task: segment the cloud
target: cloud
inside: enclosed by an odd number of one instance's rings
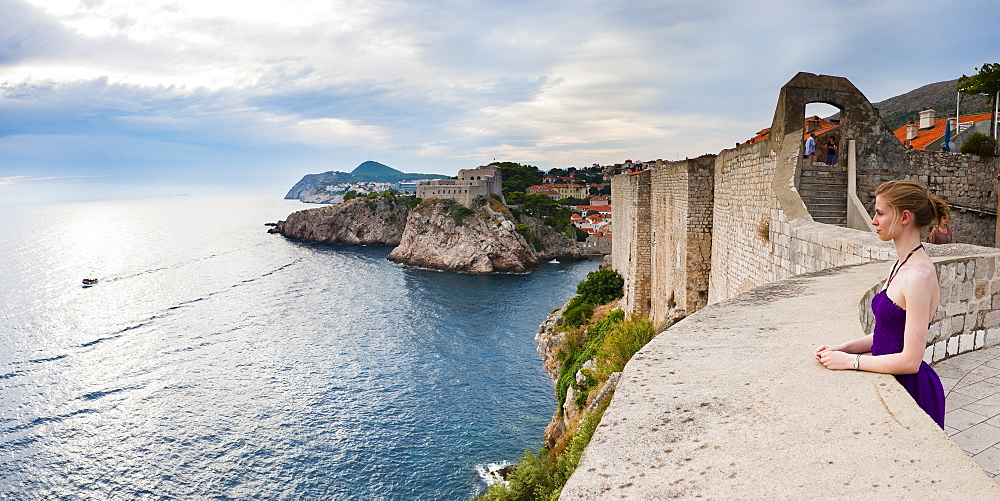
[[[74,175],[72,176],[57,176],[39,177],[17,176],[0,177],[0,186],[12,185],[12,184],[25,182],[46,181],[71,179],[94,178],[107,177],[105,176],[92,176]]]
[[[875,101],[933,82],[953,78],[995,58],[992,47],[1000,46],[998,30],[971,30],[963,12],[992,9],[988,0],[973,0],[961,9],[942,9],[930,1],[844,2],[829,3],[648,0],[613,2],[608,0],[477,2],[462,0],[298,0],[240,3],[218,0],[85,1],[0,0],[0,146],[3,176],[103,175],[159,181],[188,177],[226,182],[284,176],[294,179],[311,170],[349,169],[370,157],[405,170],[449,173],[497,158],[549,167],[693,156],[731,146],[770,124],[779,88],[799,71],[845,76]]]

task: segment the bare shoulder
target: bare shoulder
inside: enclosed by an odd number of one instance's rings
[[[928,260],[923,263],[919,263],[911,267],[901,278],[901,284],[904,296],[911,296],[915,294],[928,294],[935,295],[939,288],[939,284],[936,272],[933,263]]]

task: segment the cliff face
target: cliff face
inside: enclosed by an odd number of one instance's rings
[[[585,257],[584,253],[575,241],[556,231],[551,227],[545,224],[544,221],[538,218],[527,216],[522,216],[520,222],[526,225],[530,231],[537,239],[540,243],[543,249],[537,251],[540,260],[546,261],[552,259],[581,259]]]
[[[426,200],[411,211],[399,246],[389,254],[388,259],[399,263],[431,269],[479,274],[499,272],[523,273],[540,264],[540,257],[516,230],[517,224],[509,210],[500,202],[492,197],[478,198],[470,209],[452,201],[436,200]]]
[[[307,174],[290,189],[284,199],[300,199],[316,190],[321,182],[329,180],[337,177],[337,172],[330,171],[318,174]]]
[[[356,198],[340,205],[304,210],[290,214],[286,220],[278,222],[272,232],[279,233],[288,238],[313,242],[361,245],[398,245],[402,237],[409,208],[407,201],[388,198],[367,199],[363,198]]]
[[[290,239],[322,243],[362,245],[399,245],[388,256],[389,260],[403,264],[437,270],[477,274],[496,273],[524,273],[550,259],[580,259],[585,257],[574,241],[552,229],[537,218],[523,216],[517,221],[504,204],[493,198],[483,197],[476,200],[471,210],[453,201],[427,200],[411,210],[410,198],[399,199],[380,197],[375,199],[357,198],[341,204],[296,212],[276,224],[270,233],[279,233]]]

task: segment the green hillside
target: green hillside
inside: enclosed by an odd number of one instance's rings
[[[390,167],[381,163],[369,160],[362,163],[355,168],[351,173],[354,176],[380,177],[405,176],[406,174],[401,171]]]

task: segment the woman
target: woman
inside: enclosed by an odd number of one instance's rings
[[[826,146],[826,164],[831,166],[837,164],[836,156],[837,152],[837,146],[836,142],[832,136],[828,138]]]
[[[953,239],[952,230],[948,226],[949,216],[946,214],[940,218],[938,225],[931,230],[928,240],[929,243],[938,244],[948,244],[953,243]]]
[[[946,216],[949,208],[941,199],[928,193],[924,187],[912,181],[891,181],[881,185],[876,192],[875,214],[872,221],[881,240],[894,242],[898,258],[882,290],[873,297],[871,307],[876,320],[873,334],[838,345],[817,347],[815,358],[829,369],[851,369],[893,374],[922,408],[943,428],[945,408],[945,396],[941,382],[934,370],[923,360],[929,325],[940,300],[940,291],[935,269],[920,240],[920,230]]]

